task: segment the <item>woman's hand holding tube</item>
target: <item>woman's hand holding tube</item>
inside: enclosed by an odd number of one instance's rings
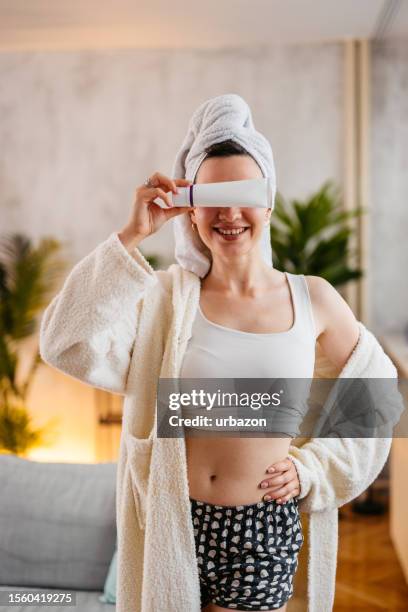
[[[290,499],[300,494],[300,484],[295,466],[291,459],[288,456],[287,458],[274,464],[267,468],[268,477],[259,484],[260,488],[265,488],[265,494],[262,498],[266,501],[273,498],[278,503],[285,503]]]
[[[165,222],[176,215],[187,212],[189,207],[177,207],[173,206],[169,192],[178,193],[177,187],[190,185],[191,181],[184,179],[171,179],[163,174],[156,172],[150,178],[150,187],[144,184],[137,188],[134,202],[129,220],[125,228],[117,233],[120,239],[127,249],[133,249],[142,240],[148,236],[158,231]],[[162,208],[153,201],[158,197],[166,204],[167,208]]]

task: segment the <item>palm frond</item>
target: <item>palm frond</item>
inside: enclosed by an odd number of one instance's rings
[[[24,403],[30,383],[41,360],[37,350],[24,381],[17,383],[18,351],[19,342],[36,331],[38,316],[50,300],[62,276],[66,263],[59,255],[60,243],[52,238],[44,237],[35,248],[28,236],[17,233],[4,235],[0,240],[0,450],[4,449],[10,452],[20,454],[44,440],[44,433],[47,428],[34,429],[31,424],[31,417]]]
[[[36,318],[39,313],[47,304],[55,288],[56,283],[65,267],[65,262],[60,258],[56,256],[60,248],[59,242],[51,238],[43,238],[35,249],[28,238],[20,234],[13,234],[3,237],[0,241],[0,273],[2,297],[1,318],[0,326],[4,333],[15,339],[21,339],[33,334],[36,328]]]
[[[296,200],[289,202],[285,201],[281,194],[277,193],[274,210],[271,220],[270,232],[274,267],[298,274],[322,276],[334,285],[339,285],[363,275],[361,270],[350,267],[350,255],[349,242],[354,230],[349,225],[349,219],[362,214],[364,208],[358,208],[352,211],[342,210],[341,190],[331,181],[326,181],[319,190],[304,201]]]

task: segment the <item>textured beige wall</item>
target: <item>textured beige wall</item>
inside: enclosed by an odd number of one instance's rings
[[[170,174],[175,155],[185,135],[190,117],[196,107],[209,97],[229,92],[241,94],[251,106],[256,127],[268,137],[274,150],[279,188],[286,196],[304,196],[315,190],[328,178],[342,179],[342,49],[340,44],[211,51],[129,50],[12,53],[0,53],[0,75],[7,86],[0,89],[0,138],[1,230],[21,230],[36,238],[47,233],[65,240],[73,262],[83,256],[113,231],[120,229],[127,221],[136,187],[155,170]],[[172,221],[141,245],[148,251],[160,253],[170,261],[173,253]]]
[[[369,264],[371,269],[369,286],[372,326],[373,330],[379,332],[400,331],[408,325],[408,284],[406,280],[406,271],[408,267],[408,243],[407,239],[408,223],[408,174],[407,170],[408,130],[408,40],[376,43],[372,48],[372,58],[371,185],[372,203]]]

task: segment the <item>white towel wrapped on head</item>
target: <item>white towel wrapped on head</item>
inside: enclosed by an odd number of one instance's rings
[[[206,156],[206,149],[211,145],[227,140],[231,140],[242,146],[254,159],[259,166],[264,177],[270,177],[272,189],[272,209],[276,193],[276,176],[272,149],[267,139],[255,129],[250,108],[243,98],[236,94],[224,94],[208,100],[197,108],[190,120],[187,133],[173,165],[172,178],[185,178],[194,182],[199,167]],[[191,226],[190,216],[186,214],[174,216],[175,255],[177,262],[184,268],[202,277],[206,276],[211,264],[211,252]],[[265,225],[261,240],[261,252],[266,263],[273,268],[269,225]]]

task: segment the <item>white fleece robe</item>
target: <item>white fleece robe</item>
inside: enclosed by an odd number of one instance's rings
[[[200,278],[175,263],[165,270],[154,271],[137,247],[130,255],[114,232],[72,269],[63,286],[44,312],[40,329],[40,352],[44,361],[57,369],[90,385],[125,396],[122,429],[117,469],[117,493],[116,500],[118,541],[117,612],[200,612],[200,593],[193,527],[191,518],[184,438],[160,439],[156,437],[156,392],[159,377],[177,378],[199,301]],[[289,453],[297,468],[301,489],[299,503],[306,540],[300,554],[294,597],[289,601],[288,611],[330,612],[333,606],[337,557],[338,527],[338,507],[359,495],[379,474],[389,453],[392,439],[313,438],[293,440]],[[360,333],[358,343],[339,376],[348,377],[397,377],[396,369],[374,336],[362,323],[358,322]]]

